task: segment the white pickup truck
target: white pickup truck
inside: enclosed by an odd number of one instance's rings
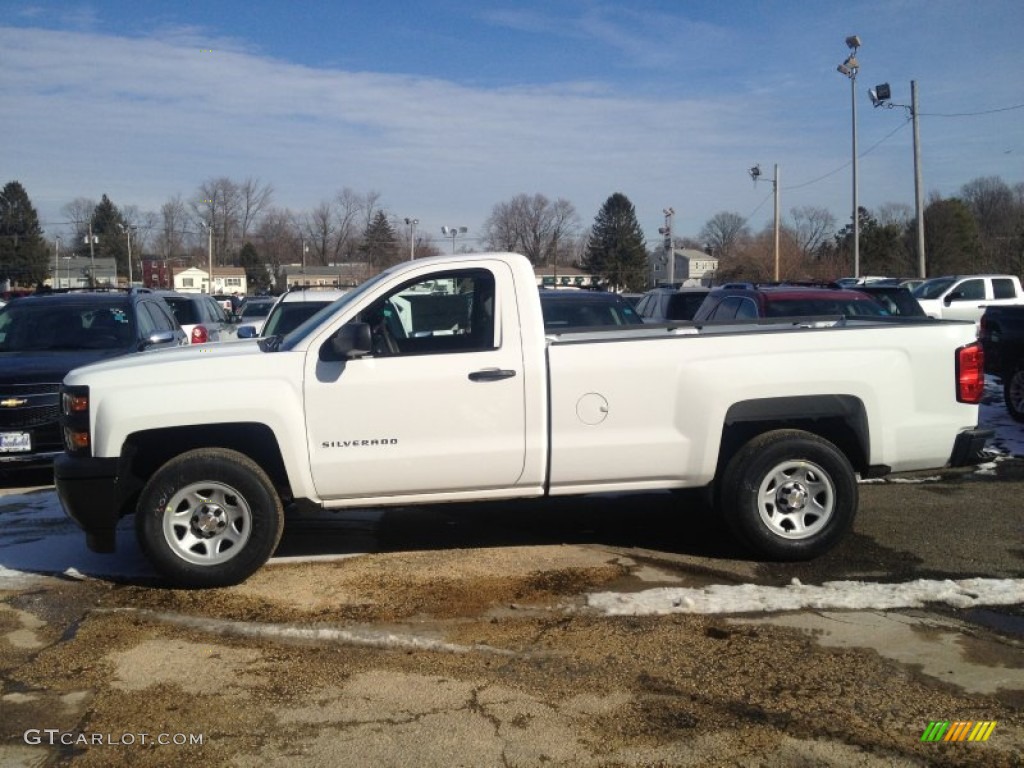
[[[764,559],[807,559],[829,551],[851,527],[858,504],[857,478],[969,463],[990,434],[976,427],[984,372],[973,323],[886,319],[801,318],[740,325],[648,325],[545,334],[534,271],[524,256],[491,252],[404,262],[367,281],[287,335],[135,355],[71,371],[61,388],[65,453],[55,461],[55,483],[66,512],[85,529],[90,549],[113,552],[117,521],[132,512],[141,549],[171,583],[191,587],[226,586],[246,579],[274,553],[289,510],[309,504],[324,509],[666,489],[700,489],[751,551]]]
[[[928,316],[941,319],[967,320],[978,323],[987,306],[1024,306],[1024,291],[1018,277],[1011,275],[955,275],[932,278],[917,286],[912,293]]]

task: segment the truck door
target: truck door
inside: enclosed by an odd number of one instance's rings
[[[305,388],[308,445],[313,479],[319,496],[325,500],[364,495],[384,496],[512,487],[522,475],[526,448],[523,354],[513,300],[512,277],[507,265],[488,263],[486,267],[453,269],[409,282],[373,301],[355,320],[371,324],[374,350],[370,355],[340,363],[318,361],[318,349],[310,349]]]
[[[984,278],[972,278],[962,281],[956,285],[943,300],[948,303],[942,312],[942,318],[949,319],[977,321],[983,311],[981,307],[986,303],[986,287]]]

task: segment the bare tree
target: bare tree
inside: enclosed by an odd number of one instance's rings
[[[81,253],[88,249],[84,241],[97,204],[95,200],[79,196],[61,208],[62,215],[68,220],[71,241],[69,250],[77,253]]]
[[[261,217],[256,234],[261,244],[258,252],[263,259],[269,273],[277,280],[280,272],[280,265],[293,263],[300,246],[301,235],[296,216],[290,210],[270,207]]]
[[[750,239],[750,232],[744,218],[737,213],[723,211],[716,214],[705,224],[700,233],[700,239],[711,247],[713,255],[721,259],[727,260],[734,255],[737,248],[742,242]]]
[[[233,246],[240,228],[240,214],[242,206],[242,198],[239,186],[227,177],[206,180],[200,187],[195,197],[190,203],[198,228],[211,227],[213,232],[213,259],[215,264],[225,264],[227,256],[233,252]]]
[[[531,196],[524,194],[517,195],[512,200],[496,204],[484,226],[484,235],[487,247],[497,250],[519,251],[525,255],[535,264],[545,264],[563,260],[564,256],[572,254],[572,241],[579,224],[579,218],[572,204],[561,198],[553,202],[540,193]]]
[[[249,177],[237,187],[240,200],[240,214],[239,225],[241,242],[244,243],[259,216],[271,204],[272,188],[269,184],[261,186],[258,179]]]
[[[338,237],[338,218],[333,205],[330,201],[323,201],[304,217],[303,224],[303,232],[305,240],[311,247],[313,257],[312,262],[322,265],[334,262],[340,250],[340,243]]]
[[[165,202],[161,208],[156,241],[156,250],[163,258],[167,259],[185,255],[185,243],[189,228],[189,215],[185,204],[179,194]]]
[[[335,200],[336,204],[338,255],[348,261],[352,261],[357,250],[359,235],[356,226],[356,220],[363,208],[367,206],[367,201],[352,190],[346,187],[337,194]]]
[[[792,234],[796,247],[805,261],[822,256],[823,247],[830,242],[836,230],[836,219],[830,211],[824,208],[812,206],[804,206],[791,209],[791,216],[793,220]]]

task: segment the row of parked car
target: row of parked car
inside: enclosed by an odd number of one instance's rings
[[[58,389],[65,375],[74,368],[116,357],[150,350],[286,333],[342,294],[341,290],[295,290],[278,297],[251,297],[239,303],[233,312],[211,295],[144,289],[95,288],[48,292],[16,297],[0,307],[0,471],[47,466],[64,449],[58,425]]]
[[[753,321],[764,318],[820,316],[875,317],[928,317],[979,321],[987,306],[1024,305],[1024,295],[1017,277],[1006,275],[943,276],[927,280],[905,278],[852,278],[830,283],[730,283],[716,287],[659,287],[642,294],[604,295],[583,291],[542,291],[542,301],[561,307],[547,324],[550,332],[575,326],[617,325],[640,322],[665,323],[688,321],[695,323]],[[568,322],[566,306],[574,302],[580,307],[574,313],[581,321],[586,313],[593,314],[593,322]],[[622,307],[628,303],[634,304],[634,313],[628,313]],[[576,295],[556,299],[561,294]]]

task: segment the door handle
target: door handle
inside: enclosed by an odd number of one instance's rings
[[[495,369],[486,369],[469,373],[468,378],[472,381],[495,381],[510,378],[516,376],[516,371],[507,369]]]

